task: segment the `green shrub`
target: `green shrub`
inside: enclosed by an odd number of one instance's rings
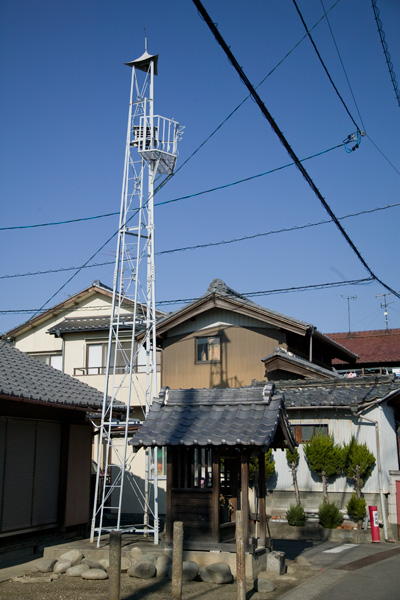
[[[357,521],[361,520],[365,517],[366,513],[366,502],[364,498],[357,498],[356,494],[357,493],[353,492],[352,496],[347,505],[347,511],[349,516],[352,520]]]
[[[303,507],[300,505],[291,505],[286,513],[286,517],[289,525],[294,526],[304,526],[306,520],[306,516]]]
[[[323,501],[320,506],[318,512],[319,518],[319,522],[322,527],[332,529],[336,528],[343,523],[343,517],[335,503]]]

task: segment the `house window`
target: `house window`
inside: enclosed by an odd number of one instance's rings
[[[221,345],[219,336],[214,336],[212,337],[206,337],[196,338],[196,362],[198,363],[221,362]]]
[[[87,346],[87,351],[86,374],[91,375],[104,375],[106,372],[108,343],[89,343]],[[116,373],[125,373],[129,368],[131,357],[131,341],[123,341],[118,344],[116,352],[114,343],[111,355],[111,367],[113,368],[115,362]],[[136,359],[136,369],[138,373],[142,372],[146,372],[146,353],[144,348],[140,346]],[[161,353],[157,350],[157,372],[159,372],[161,367]],[[76,369],[78,372],[80,369]]]
[[[56,354],[32,354],[33,357],[40,362],[48,365],[58,370],[62,371],[62,355],[63,354],[60,353]]]
[[[328,425],[322,424],[307,424],[305,425],[294,425],[293,427],[295,435],[295,438],[298,443],[302,443],[309,442],[312,436],[318,433],[321,433],[328,436]]]
[[[328,435],[328,425],[314,424],[309,425],[293,425],[294,433],[296,440],[299,444],[310,441],[313,435],[317,433],[321,433],[324,435]]]

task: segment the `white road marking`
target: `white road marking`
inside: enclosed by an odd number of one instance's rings
[[[343,545],[323,551],[323,553],[339,553],[345,550],[358,546],[358,544],[345,544]]]

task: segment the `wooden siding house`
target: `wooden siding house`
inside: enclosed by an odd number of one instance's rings
[[[333,377],[332,360],[336,357],[348,361],[355,361],[356,355],[319,332],[314,326],[270,310],[258,305],[230,288],[222,280],[217,279],[212,282],[204,295],[180,309],[160,319],[157,325],[158,344],[162,349],[162,386],[168,386],[172,389],[189,388],[239,387],[251,385],[253,379],[260,380],[264,378],[266,368],[261,359],[272,354],[277,347],[308,361],[314,365],[330,372]],[[285,378],[285,370],[281,368],[281,377]]]
[[[2,341],[0,345],[0,538],[7,538],[51,529],[61,531],[86,525],[89,521],[91,506],[91,460],[92,428],[86,413],[101,411],[102,393],[22,353],[9,343]]]

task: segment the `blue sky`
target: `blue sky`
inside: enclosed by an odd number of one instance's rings
[[[1,141],[1,227],[19,227],[119,212],[131,70],[122,64],[142,55],[146,30],[149,53],[159,54],[159,73],[155,83],[155,111],[186,126],[177,162],[179,168],[220,124],[224,124],[155,197],[156,204],[187,195],[193,197],[156,207],[156,252],[216,242],[319,222],[330,218],[296,168],[291,166],[237,185],[228,185],[287,165],[292,161],[251,98],[225,123],[228,116],[247,96],[247,91],[190,0],[144,2],[133,0],[2,0],[0,5]],[[387,68],[370,1],[360,0],[323,0],[329,20],[352,91],[348,85],[326,19],[312,31],[314,41],[356,124],[367,133],[357,150],[348,154],[343,147],[331,150],[356,130],[353,121],[336,95],[311,46],[304,30],[292,0],[204,1],[204,5],[251,82],[256,85],[274,70],[257,89],[261,98],[300,159],[322,153],[303,164],[337,217],[399,203],[400,142],[399,137],[400,111]],[[363,279],[369,275],[332,223],[222,245],[161,255],[156,258],[156,301],[189,299],[202,295],[215,277],[242,293]],[[32,272],[63,269],[84,264],[118,228],[118,214],[110,217],[56,226],[0,230],[0,331],[5,332],[31,316],[14,311],[40,309],[75,272],[71,271],[29,276]],[[323,332],[348,331],[348,303],[351,306],[351,330],[384,329],[385,321],[381,305],[386,289],[376,283],[254,297],[257,303],[315,325]],[[399,205],[340,221],[372,271],[392,288],[400,292],[398,239]],[[396,0],[378,0],[380,15],[394,70],[400,76],[400,3]],[[112,286],[113,264],[81,270],[46,306],[60,302],[98,279]],[[321,0],[297,0],[309,29],[324,15]],[[400,301],[388,294],[389,327],[400,327]],[[115,255],[115,237],[91,262],[112,262]],[[213,192],[195,196],[199,191],[226,186]],[[163,309],[172,311],[182,305],[178,303]]]

